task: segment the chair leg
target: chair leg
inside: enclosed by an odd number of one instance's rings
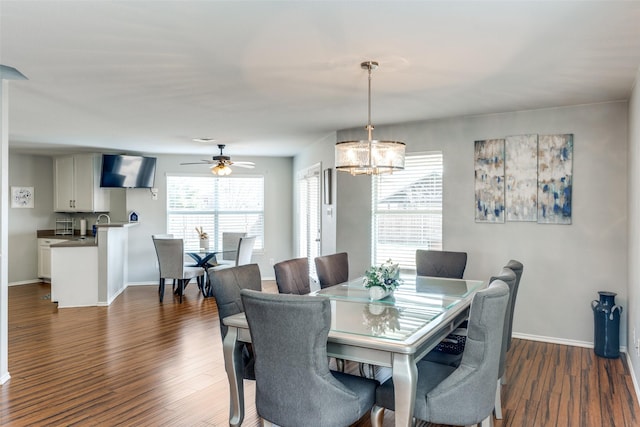
[[[383,421],[385,408],[374,404],[374,405],[371,410],[370,415],[371,426],[374,427],[382,427],[383,425]]]
[[[180,279],[179,281],[178,279],[179,285],[179,289],[180,287],[179,293],[180,297],[179,298],[179,302],[182,303],[183,301],[183,297],[185,286],[185,281],[184,279]]]
[[[164,292],[165,284],[165,280],[164,278],[160,278],[159,281],[159,299],[162,304],[163,301]]]
[[[340,372],[344,372],[344,363],[345,363],[344,359],[342,359],[336,358],[336,366],[338,371]]]
[[[497,386],[496,391],[494,408],[495,414],[496,419],[501,419],[503,418],[501,406],[501,379],[497,379]]]

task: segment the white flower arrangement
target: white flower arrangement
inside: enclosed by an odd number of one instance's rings
[[[399,276],[400,271],[399,266],[396,262],[395,265],[390,258],[389,260],[377,267],[373,266],[366,271],[363,282],[364,288],[370,288],[376,286],[381,287],[386,292],[390,292],[396,289],[401,283]]]

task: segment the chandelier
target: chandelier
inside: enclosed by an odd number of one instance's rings
[[[380,65],[374,61],[367,61],[360,64],[362,69],[368,70],[368,123],[365,128],[368,134],[367,140],[337,142],[335,146],[335,155],[336,169],[349,172],[353,175],[378,175],[404,169],[405,153],[405,142],[373,140],[373,131],[374,127],[371,123],[371,79],[372,71]]]

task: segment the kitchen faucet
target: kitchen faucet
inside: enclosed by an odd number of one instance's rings
[[[97,217],[96,224],[100,224],[100,221],[102,217],[106,217],[107,221],[107,225],[108,223],[109,225],[111,220],[109,215],[104,213],[102,214],[101,214]]]

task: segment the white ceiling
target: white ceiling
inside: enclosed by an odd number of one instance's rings
[[[381,67],[373,73],[372,122],[378,124],[629,99],[640,61],[640,1],[472,1],[142,1],[0,0],[0,63],[19,69],[30,80],[10,82],[10,148],[44,153],[83,148],[138,153],[216,154],[215,144],[225,143],[230,155],[295,155],[301,148],[341,129],[363,126],[367,120],[367,77],[359,62],[377,59]],[[193,143],[195,137],[215,138],[215,143]]]

